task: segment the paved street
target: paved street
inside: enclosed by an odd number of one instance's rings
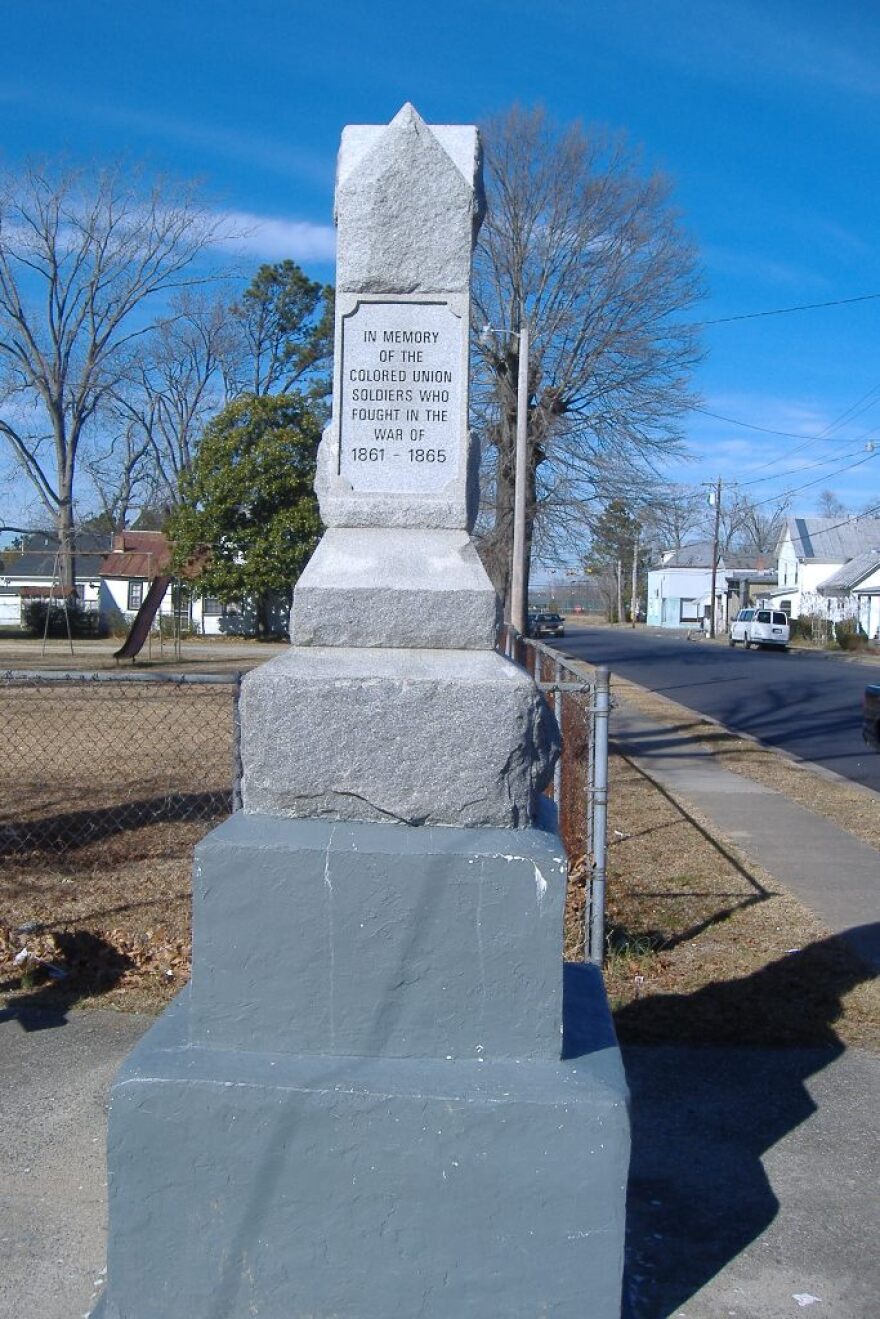
[[[861,699],[866,683],[880,681],[880,665],[806,651],[775,652],[737,648],[676,636],[665,637],[640,629],[567,626],[567,636],[558,644],[565,652],[594,664],[606,664],[615,673],[737,730],[880,791],[880,755],[866,749],[861,737]]]

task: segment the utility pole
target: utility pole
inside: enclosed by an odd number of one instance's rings
[[[623,568],[622,559],[618,558],[617,563],[617,622],[621,624],[624,620],[623,597]]]
[[[638,572],[640,529],[637,524],[634,535],[631,592],[631,624],[632,628],[636,628],[636,622],[638,598]]]
[[[528,459],[528,380],[529,358],[529,328],[523,306],[520,316],[517,395],[513,544],[512,553],[511,621],[514,628],[523,635],[526,630],[526,506]]]
[[[713,492],[715,509],[713,540],[710,599],[710,623],[709,634],[710,638],[714,638],[716,634],[715,619],[716,610],[715,601],[719,546],[722,480],[719,475]]]

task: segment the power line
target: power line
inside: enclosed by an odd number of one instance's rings
[[[784,499],[803,490],[821,483],[864,464],[880,454],[880,450],[869,454],[855,462],[819,477],[800,486],[783,491],[765,500],[757,502],[753,507],[761,507],[769,503],[779,502]]]
[[[803,435],[795,433],[777,430],[761,426],[712,412],[702,408],[694,408],[693,410],[701,414],[717,420],[766,434],[787,438],[804,439]],[[817,436],[810,439],[820,438]]]
[[[691,323],[696,328],[700,328],[740,321],[762,318],[805,311],[853,304],[880,299],[880,293],[872,293],[848,298],[777,308],[758,312],[738,314],[730,316]]]
[[[859,513],[848,517],[837,523],[823,529],[827,531],[838,529],[842,526],[847,525],[852,522],[858,521],[869,518],[873,513],[880,513],[880,503]]]
[[[775,473],[747,480],[737,480],[733,482],[737,487],[748,486],[769,481],[772,481],[795,475],[800,471],[806,471],[814,468],[827,466],[833,463],[855,457],[864,452],[864,446],[845,454],[837,454],[832,457],[805,464],[803,467]],[[826,475],[831,478],[838,473],[832,472]],[[783,461],[782,458],[773,461]]]
[[[848,408],[820,432],[820,437],[824,437],[831,431],[837,429],[845,420],[851,420],[869,410],[877,401],[877,396],[880,392],[880,383],[867,391]]]
[[[813,444],[829,437],[829,432],[835,429],[847,419],[852,419],[870,407],[872,396],[880,394],[880,383],[870,389],[822,429],[817,435],[806,437],[794,433],[781,431],[763,427],[737,419],[728,417],[698,407],[693,410],[709,417],[761,433],[802,440],[800,444],[780,456],[760,465],[754,470],[761,471],[808,448]],[[864,439],[870,432],[870,427],[860,439]],[[842,455],[835,455],[834,461]]]

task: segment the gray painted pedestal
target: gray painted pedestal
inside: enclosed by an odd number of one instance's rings
[[[619,1313],[628,1132],[625,1084],[600,978],[593,968],[570,968],[564,996],[559,949],[565,871],[552,830],[453,829],[238,815],[213,832],[196,851],[194,980],[128,1059],[112,1090],[109,1143],[110,1246],[102,1319],[395,1319],[557,1315],[609,1319]]]

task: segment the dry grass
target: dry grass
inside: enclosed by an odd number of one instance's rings
[[[620,1037],[632,1041],[779,1045],[845,1042],[875,1048],[880,1044],[880,985],[867,967],[807,909],[728,841],[686,801],[676,799],[620,754],[612,753],[610,768],[607,985]],[[688,743],[709,749],[724,767],[778,791],[832,821],[871,846],[880,848],[880,815],[876,793],[817,772],[747,738],[739,737],[672,701],[615,676],[614,698],[687,736]],[[566,957],[582,958],[583,864],[573,867],[566,926]]]
[[[710,749],[722,767],[774,789],[826,818],[871,846],[880,849],[880,813],[878,795],[869,789],[837,779],[750,739],[729,732],[721,726],[666,698],[616,677],[613,684],[615,697],[661,724],[673,725],[687,736],[689,744]]]
[[[0,719],[5,732],[6,753],[0,766],[0,990],[37,992],[41,999],[67,997],[139,1010],[159,1007],[189,978],[190,880],[193,847],[222,814],[231,784],[231,705],[230,688],[100,685],[86,689],[5,687],[0,690]],[[14,959],[27,949],[26,978]]]
[[[836,1040],[874,1048],[880,1045],[880,987],[860,961],[807,910],[769,876],[745,858],[684,803],[677,802],[622,756],[612,757],[608,892],[608,954],[605,977],[620,1036],[631,1041],[780,1045],[829,1043]]]
[[[212,713],[203,692],[158,696],[141,689],[134,703],[55,695],[40,708],[40,720],[25,716],[25,693],[15,693],[3,716],[9,753],[0,769],[1,824],[32,824],[84,811],[103,822],[103,830],[62,855],[43,850],[22,857],[7,847],[0,872],[0,991],[35,1005],[105,1004],[128,1010],[158,1010],[189,977],[191,851],[211,823],[164,820],[119,828],[119,809],[170,791],[185,795],[229,785],[229,720]],[[611,758],[607,982],[620,1034],[628,1040],[753,1044],[829,1043],[837,1040],[875,1047],[878,1043],[878,991],[856,959],[808,911],[710,829],[686,804],[677,802],[621,756]],[[781,757],[705,724],[705,735],[729,767],[758,776],[817,810],[817,792],[839,823],[842,797],[852,797],[851,829],[872,842],[867,807],[877,800],[806,774]],[[617,692],[649,714],[680,724],[687,718],[699,737],[703,721],[672,703],[616,682]],[[574,865],[569,890],[565,955],[580,958],[585,868]],[[160,728],[174,739],[159,757]],[[24,948],[33,956],[29,963],[14,963]]]

